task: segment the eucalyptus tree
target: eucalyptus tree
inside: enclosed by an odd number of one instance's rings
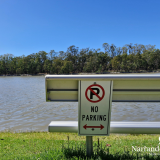
[[[78,47],[76,47],[73,45],[69,47],[66,52],[66,59],[64,60],[71,61],[73,65],[73,73],[76,73],[78,69],[78,56],[79,52]]]
[[[83,48],[85,49],[81,49],[78,56],[78,72],[83,72],[84,65],[85,65],[88,57],[87,56],[89,49],[90,48]]]

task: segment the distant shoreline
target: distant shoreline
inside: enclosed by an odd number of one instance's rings
[[[146,71],[132,72],[115,72],[113,71],[109,72],[95,73],[85,73],[81,72],[83,73],[78,73],[64,74],[49,74],[45,73],[31,74],[16,74],[10,75],[12,74],[8,74],[4,75],[6,74],[0,75],[1,76],[38,76],[53,75],[80,75],[95,74],[125,74],[140,73],[160,73],[160,70],[156,71],[150,71],[152,72]]]

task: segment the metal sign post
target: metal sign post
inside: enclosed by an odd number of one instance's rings
[[[87,156],[90,157],[91,157],[91,156],[93,153],[93,143],[92,136],[86,136],[86,148]]]
[[[79,87],[78,102],[79,108],[78,113],[79,117],[78,124],[78,134],[81,135],[86,136],[86,145],[87,155],[90,157],[93,151],[93,147],[92,136],[109,136],[110,130],[111,109],[112,103],[112,90],[113,82],[111,81],[79,81]]]

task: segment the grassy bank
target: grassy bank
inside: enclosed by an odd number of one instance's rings
[[[0,159],[8,160],[10,159],[12,160],[29,159],[41,160],[46,159],[46,160],[53,159],[86,159],[85,140],[86,136],[78,136],[77,133],[60,133],[38,132],[15,133],[7,132],[0,132]],[[143,159],[160,159],[157,154],[160,154],[160,151],[153,150],[157,147],[158,149],[160,135],[116,135],[112,134],[109,136],[94,136],[93,138],[94,154],[92,159],[136,159],[139,157],[143,157]],[[144,147],[145,145],[148,149],[152,147],[152,151],[146,150],[144,151]],[[140,147],[143,151],[134,151]],[[134,146],[134,150],[132,146]]]

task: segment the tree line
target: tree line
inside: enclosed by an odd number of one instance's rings
[[[66,52],[62,51],[56,52],[52,50],[48,53],[44,51],[40,51],[36,53],[31,54],[27,56],[22,56],[16,57],[11,54],[5,54],[0,56],[0,75],[7,74],[13,75],[16,74],[32,74],[32,75],[40,73],[57,74],[66,74],[86,72],[87,73],[92,72],[97,73],[101,73],[113,71],[120,72],[138,72],[142,70],[151,71],[160,69],[160,50],[155,48],[155,45],[127,44],[122,47],[117,47],[113,44],[109,45],[108,43],[104,43],[103,46],[104,52],[99,49],[91,49],[87,48],[81,49],[73,45],[68,48]]]

